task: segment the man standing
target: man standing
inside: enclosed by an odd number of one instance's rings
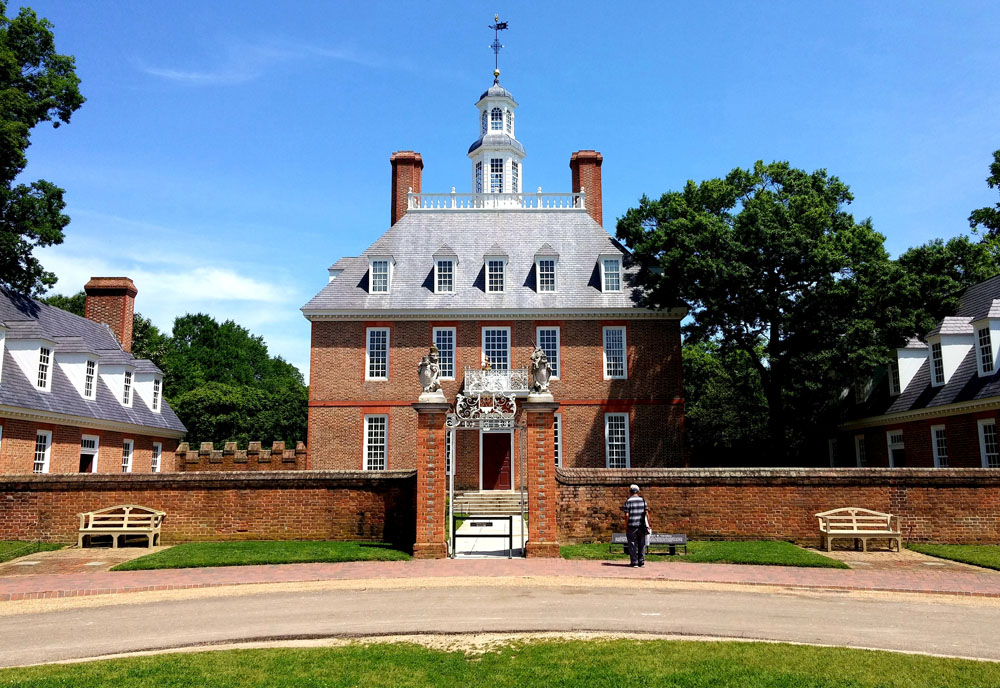
[[[629,550],[631,567],[640,567],[644,566],[647,530],[647,516],[648,508],[646,502],[639,494],[640,490],[636,484],[631,484],[630,489],[630,496],[625,502],[622,508],[627,516],[626,536]]]

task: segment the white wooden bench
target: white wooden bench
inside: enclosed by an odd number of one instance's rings
[[[98,535],[111,535],[113,548],[118,548],[120,536],[143,535],[147,537],[147,548],[159,544],[161,524],[166,512],[136,505],[119,505],[91,512],[79,514],[80,520],[78,547],[83,548],[86,538]]]
[[[859,539],[862,545],[862,551],[867,551],[867,539],[888,539],[891,552],[893,539],[896,544],[896,551],[899,551],[901,544],[901,535],[898,516],[862,508],[846,507],[815,514],[819,521],[819,527],[822,534],[821,539],[825,540],[826,551],[831,551],[833,539],[855,539],[855,545]],[[892,528],[894,518],[896,527]]]

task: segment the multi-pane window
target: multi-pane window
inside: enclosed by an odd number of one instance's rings
[[[481,161],[477,161],[475,168],[475,189],[476,193],[483,193],[483,165]]]
[[[39,351],[39,360],[37,380],[37,387],[40,389],[47,389],[48,385],[51,360],[51,349],[42,346]]]
[[[560,367],[560,331],[558,327],[538,327],[536,331],[537,345],[545,354],[550,365],[552,378],[558,378]]]
[[[931,426],[932,451],[935,467],[948,467],[948,457],[946,431],[944,425]]]
[[[389,334],[389,328],[367,328],[366,365],[366,379],[373,380],[388,380]]]
[[[450,327],[437,327],[433,329],[434,343],[438,350],[440,375],[441,379],[455,379],[456,332],[456,328]]]
[[[153,442],[152,447],[151,472],[156,473],[162,472],[161,471],[162,443],[158,442]]]
[[[562,414],[556,413],[553,418],[553,446],[554,462],[557,467],[562,465]]]
[[[152,405],[152,410],[155,412],[160,410],[161,384],[161,380],[158,378],[154,378],[153,382],[152,399],[151,403]]]
[[[624,413],[607,413],[605,417],[606,460],[608,468],[629,468],[629,448],[628,415]]]
[[[933,343],[931,347],[931,355],[932,363],[931,372],[932,384],[938,386],[944,384],[944,373],[942,348],[940,343]]]
[[[487,122],[488,116],[486,111],[484,110],[481,117],[481,133],[484,134],[487,132]]]
[[[123,473],[128,473],[132,472],[132,465],[134,441],[129,439],[123,440],[122,461],[121,468]]]
[[[890,467],[902,467],[906,466],[904,440],[904,435],[902,431],[887,431],[887,441]]]
[[[995,420],[990,419],[978,420],[982,466],[985,468],[1000,468],[1000,447],[998,447],[998,441]]]
[[[553,258],[539,258],[537,262],[538,288],[539,292],[556,292],[556,260]]]
[[[366,415],[364,419],[365,445],[365,470],[386,470],[387,444],[387,433],[388,415]]]
[[[436,260],[436,270],[435,289],[437,293],[454,293],[454,260],[446,259],[448,260]]]
[[[500,107],[495,107],[491,110],[490,117],[490,127],[491,131],[502,131],[503,126],[502,119],[502,111]]]
[[[49,460],[50,456],[52,432],[40,430],[36,432],[36,442],[34,456],[33,473],[49,473]]]
[[[497,370],[505,370],[509,369],[510,354],[510,329],[506,327],[500,327],[496,328],[483,328],[483,351],[484,357],[488,358],[492,369]]]
[[[990,329],[987,327],[978,330],[978,347],[980,368],[982,373],[985,374],[993,372],[994,366]]]
[[[519,163],[516,161],[512,161],[511,166],[511,170],[512,174],[511,179],[511,191],[516,193],[520,190],[519,181]]]
[[[371,275],[371,293],[388,293],[389,289],[389,260],[372,260],[370,269]]]
[[[96,367],[97,363],[93,360],[87,360],[85,369],[84,390],[84,397],[92,400],[95,396]]]
[[[504,283],[505,273],[505,261],[502,259],[486,259],[486,291],[493,293],[503,292],[505,287]]]
[[[855,435],[855,450],[857,466],[862,467],[867,466],[867,456],[865,440],[865,435]]]
[[[888,367],[890,395],[895,396],[901,394],[901,387],[899,366],[897,361],[891,361]]]
[[[503,159],[494,158],[490,160],[490,193],[503,193],[503,171],[504,163]]]
[[[456,429],[448,429],[446,433],[445,456],[446,460],[446,475],[453,475],[453,464],[455,453],[455,449]]]
[[[131,406],[132,385],[133,375],[132,371],[126,370],[123,377],[123,385],[122,404],[126,406]]]
[[[604,379],[610,379],[627,378],[626,351],[626,335],[624,326],[609,326],[603,328],[604,347]]]
[[[605,292],[616,292],[621,290],[621,263],[619,259],[603,259],[603,286]]]
[[[512,134],[513,124],[513,113],[509,109],[506,113],[505,121],[506,125],[506,134]]]

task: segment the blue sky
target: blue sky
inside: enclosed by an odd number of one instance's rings
[[[68,127],[35,129],[26,178],[45,178],[65,188],[71,222],[63,245],[39,252],[45,265],[61,277],[55,291],[74,294],[91,275],[130,275],[138,285],[137,309],[168,331],[175,315],[200,311],[237,321],[264,336],[270,347],[308,373],[309,326],[298,310],[327,280],[326,268],[342,255],[358,255],[389,226],[389,153],[401,149],[419,150],[425,162],[423,191],[471,190],[467,148],[477,135],[475,99],[492,82],[492,12],[510,23],[501,57],[502,82],[518,99],[518,136],[525,146],[524,188],[569,191],[569,153],[587,147],[603,152],[604,215],[607,228],[644,193],[654,195],[761,160],[786,160],[804,169],[825,168],[852,186],[855,217],[871,217],[894,255],[926,240],[966,233],[969,210],[997,201],[984,182],[993,150],[1000,148],[1000,44],[996,40],[1000,2],[726,2],[704,3],[509,2],[497,7],[478,2],[123,2],[84,3],[36,0],[30,6],[54,23],[58,50],[75,55],[86,103]]]

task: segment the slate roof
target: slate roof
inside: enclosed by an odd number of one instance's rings
[[[898,396],[889,396],[888,376],[884,368],[876,372],[872,393],[866,402],[854,405],[849,414],[849,422],[866,418],[929,409],[950,404],[1000,397],[1000,367],[991,375],[979,377],[978,372],[976,346],[973,346],[944,386],[931,387],[929,355],[923,362],[912,380]],[[940,325],[928,334],[973,334],[972,322],[991,316],[995,308],[995,301],[1000,300],[1000,276],[967,288],[961,295],[956,315],[945,317]],[[926,343],[910,339],[905,348],[927,348]]]
[[[505,97],[514,100],[513,95],[508,91],[497,83],[495,82],[487,91],[483,92],[479,99],[480,101],[484,98],[489,97]]]
[[[410,211],[357,258],[342,258],[335,264],[344,270],[301,309],[307,317],[330,311],[370,312],[383,310],[430,309],[445,316],[449,310],[528,309],[597,309],[618,310],[640,308],[640,291],[633,285],[637,267],[632,265],[627,250],[609,235],[606,230],[583,211]],[[433,282],[433,254],[445,243],[458,254],[454,294],[435,294]],[[536,291],[535,257],[538,247],[548,243],[558,254],[558,293],[540,293]],[[389,294],[368,293],[368,255],[388,253],[397,258]],[[623,291],[605,294],[601,289],[598,255],[618,252],[623,258]],[[508,256],[505,293],[485,292],[484,256],[492,254],[501,247]]]
[[[153,413],[138,394],[134,394],[132,408],[124,407],[99,376],[94,400],[84,399],[65,375],[59,365],[52,366],[51,392],[40,392],[18,366],[8,349],[4,346],[4,358],[0,382],[0,405],[91,418],[183,433],[187,430],[164,399],[161,405],[161,412]],[[44,338],[56,342],[56,361],[60,352],[95,352],[98,357],[98,364],[126,364],[135,366],[136,372],[160,372],[152,362],[135,358],[122,350],[120,344],[107,326],[45,304],[0,286],[0,320],[7,328],[7,336],[11,338]]]

